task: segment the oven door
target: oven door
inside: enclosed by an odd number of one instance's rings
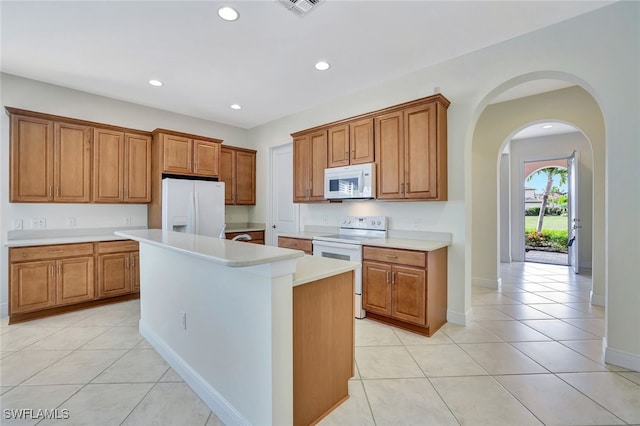
[[[362,246],[357,244],[340,243],[316,240],[313,240],[313,255],[355,262],[362,264]],[[362,308],[362,267],[355,269],[355,282],[354,290],[355,294],[354,305],[355,318],[365,318],[365,312]]]

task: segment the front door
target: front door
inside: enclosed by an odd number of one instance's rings
[[[581,226],[578,211],[578,173],[577,154],[575,150],[568,160],[569,206],[569,230],[568,241],[569,263],[575,274],[579,274],[579,233]]]

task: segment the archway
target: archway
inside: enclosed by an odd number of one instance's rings
[[[487,96],[483,102],[485,106],[480,108],[472,139],[470,154],[471,171],[469,184],[471,207],[468,211],[469,232],[471,243],[471,284],[495,287],[500,284],[499,267],[499,234],[498,172],[501,154],[507,141],[520,129],[532,123],[554,120],[570,123],[581,130],[591,143],[593,151],[593,248],[593,280],[592,303],[604,305],[605,297],[605,131],[602,113],[595,99],[583,88],[576,86],[496,104],[489,105],[490,100],[498,94],[521,83],[542,78],[560,78],[559,73],[537,73],[514,79],[502,85]],[[575,77],[562,75],[561,79],[578,83]]]

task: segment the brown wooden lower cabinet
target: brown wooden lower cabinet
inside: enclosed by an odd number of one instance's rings
[[[363,251],[363,306],[367,313],[367,317],[429,336],[436,332],[446,321],[447,299],[447,247],[427,252],[364,246]]]
[[[101,299],[117,296],[127,296],[139,291],[138,243],[131,241],[113,241],[105,242],[49,245],[24,247],[13,247],[9,249],[10,268],[9,273],[9,315],[11,323],[91,306],[93,302],[102,303]]]
[[[278,236],[278,247],[300,250],[304,251],[306,254],[311,255],[313,254],[312,240],[309,239],[295,238]]]
[[[304,426],[316,423],[332,411],[335,407],[348,398],[348,381],[354,374],[354,309],[353,271],[318,280],[314,282],[293,287],[293,426]]]

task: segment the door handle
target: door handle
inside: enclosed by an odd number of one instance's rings
[[[271,228],[276,229],[276,225],[275,224],[271,226],[273,227]]]

